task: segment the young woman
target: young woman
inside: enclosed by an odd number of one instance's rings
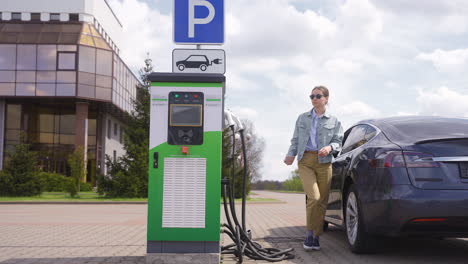
[[[312,89],[310,97],[313,107],[310,111],[304,113],[299,116],[296,122],[294,133],[288,153],[284,160],[285,164],[290,165],[294,162],[295,156],[297,156],[299,173],[304,190],[307,196],[306,211],[307,227],[306,238],[303,245],[304,249],[309,250],[320,250],[319,236],[323,233],[323,227],[324,217],[327,205],[331,179],[332,175],[332,153],[340,151],[343,135],[343,130],[341,124],[338,119],[327,112],[326,107],[329,97],[329,90],[323,86],[318,86]]]

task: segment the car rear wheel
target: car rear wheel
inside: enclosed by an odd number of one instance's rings
[[[374,239],[366,232],[364,228],[365,224],[362,217],[362,208],[360,205],[359,198],[354,186],[351,186],[348,193],[346,201],[345,214],[345,224],[348,242],[353,253],[369,253],[375,250],[374,245],[375,247]]]
[[[329,225],[329,223],[325,221],[324,222],[323,226],[323,230],[324,232],[328,231]]]
[[[181,64],[179,66],[178,64],[178,68],[181,72],[182,71],[185,69],[185,65]]]
[[[200,70],[202,71],[206,71],[207,67],[205,64],[201,64],[203,65],[200,65]]]

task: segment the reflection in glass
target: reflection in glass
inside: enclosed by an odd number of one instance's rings
[[[58,51],[65,51],[76,52],[77,50],[77,46],[75,45],[58,45]]]
[[[0,71],[0,82],[15,82],[15,71]]]
[[[38,70],[56,70],[56,55],[57,53],[56,49],[56,45],[39,45],[38,48],[38,63],[37,61],[38,66]]]
[[[58,70],[75,70],[76,68],[76,53],[72,52],[66,52],[68,53],[63,52],[59,52],[58,55]]]
[[[56,79],[56,72],[54,71],[38,71],[37,74],[37,82],[40,83],[55,83]]]
[[[102,88],[100,87],[96,87],[96,97],[97,99],[108,100],[110,101],[111,99],[111,89]]]
[[[57,83],[75,83],[76,81],[76,72],[72,71],[57,71]]]
[[[44,32],[40,34],[40,37],[38,43],[45,44],[58,43],[60,37],[60,33],[52,32],[46,33]]]
[[[95,88],[94,86],[84,85],[80,84],[79,86],[78,84],[78,96],[82,97],[86,97],[93,98],[95,97]]]
[[[0,70],[13,70],[15,69],[16,57],[16,45],[10,45],[0,44]]]
[[[111,50],[111,49],[104,39],[103,39],[99,37],[94,37],[94,42],[97,48],[105,49],[107,50]]]
[[[37,43],[40,35],[39,33],[29,32],[27,33],[18,34],[18,42],[21,43]]]
[[[94,86],[96,81],[96,77],[95,74],[82,72],[79,72],[78,77],[78,81],[80,84],[84,84]]]
[[[18,45],[17,67],[18,70],[35,70],[36,68],[36,45]]]
[[[23,96],[34,96],[35,94],[35,83],[17,83],[16,86],[16,95]]]
[[[6,125],[7,129],[20,129],[21,123],[21,105],[8,104],[7,107],[7,112]]]
[[[97,120],[95,119],[88,119],[88,135],[96,135],[97,124]]]
[[[36,80],[36,72],[34,71],[17,71],[17,82],[29,82],[34,83]]]
[[[78,42],[80,35],[81,34],[66,33],[62,33],[60,36],[60,43],[69,44],[76,44]]]
[[[39,118],[38,116],[39,122],[39,132],[43,132],[52,133],[54,132],[54,113],[49,110],[48,112],[48,109],[38,109],[39,111]]]
[[[19,142],[21,133],[19,129],[7,129],[5,135],[7,141],[15,141]]]
[[[52,133],[39,133],[39,143],[48,144],[53,144],[54,142],[54,134]]]
[[[96,76],[96,86],[98,86],[107,88],[111,88],[112,84],[112,78],[107,76],[97,75]]]
[[[56,90],[56,95],[59,96],[75,96],[75,92],[76,86],[75,84],[59,84],[58,82]]]
[[[96,69],[96,73],[99,74],[108,76],[112,76],[112,52],[103,50],[97,49],[97,57],[96,62],[97,64]]]
[[[75,115],[73,114],[62,114],[60,117],[60,129],[59,129],[61,134],[74,134],[75,132]]]
[[[15,95],[15,83],[0,83],[0,95]]]
[[[96,53],[95,48],[80,46],[79,49],[79,71],[82,71],[91,73],[95,73],[96,69],[95,64],[96,57]]]
[[[55,83],[39,83],[37,84],[36,95],[39,96],[55,96]]]
[[[60,134],[59,141],[60,144],[75,144],[75,135],[70,135]]]

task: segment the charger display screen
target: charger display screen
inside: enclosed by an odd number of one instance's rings
[[[185,126],[202,127],[202,105],[198,104],[197,105],[185,104],[173,104],[170,108],[170,126]]]

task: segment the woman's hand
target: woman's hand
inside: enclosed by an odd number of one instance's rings
[[[287,165],[292,165],[293,161],[294,163],[295,157],[296,156],[286,156],[284,160],[284,163]]]
[[[332,150],[331,146],[327,146],[323,147],[323,148],[319,150],[318,154],[320,157],[324,157],[329,155],[329,154]]]

